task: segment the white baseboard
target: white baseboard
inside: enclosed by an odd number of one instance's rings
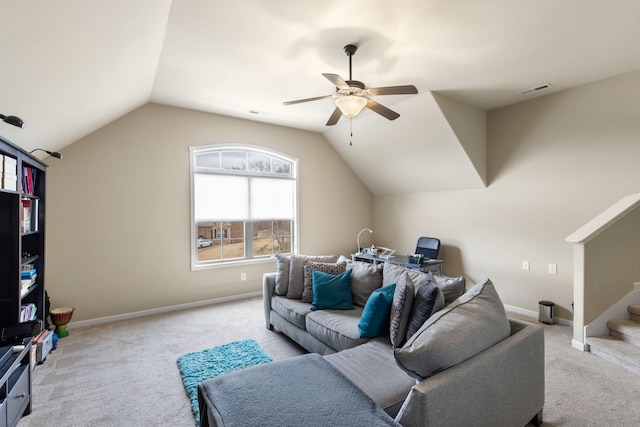
[[[263,295],[261,291],[254,292],[231,296],[175,305],[139,311],[135,312],[116,315],[74,322],[69,323],[69,326],[77,328],[93,326],[124,320],[132,319],[147,316],[187,309],[210,305],[254,297]]]
[[[573,348],[574,348],[580,351],[586,352],[590,351],[589,345],[585,343],[582,343],[574,339],[572,339],[571,343]]]
[[[505,310],[509,311],[537,320],[538,316],[538,313],[534,311],[514,306],[504,304]]]
[[[199,307],[254,297],[263,295],[261,291],[231,296],[175,305],[162,307],[134,312],[79,321],[69,323],[69,326],[77,328],[93,326],[114,322],[175,311]],[[510,305],[504,305],[506,310],[531,318],[537,322],[538,317],[538,312]],[[563,318],[554,317],[554,321],[558,324],[568,326],[572,326],[572,322]]]
[[[519,307],[504,304],[504,306],[507,311],[510,311],[524,316],[529,317],[536,321],[539,317],[539,313],[535,311],[526,309]],[[573,326],[573,322],[569,320],[557,317],[554,316],[554,323],[565,326]]]

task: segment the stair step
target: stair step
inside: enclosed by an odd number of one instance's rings
[[[611,320],[607,322],[607,326],[610,330],[610,335],[614,337],[637,346],[640,347],[640,322],[628,319],[622,319],[620,320]]]
[[[628,306],[628,311],[630,314],[631,320],[637,321],[640,322],[640,304],[634,304]]]
[[[586,341],[590,348],[591,353],[611,362],[617,364],[634,373],[640,376],[640,347],[631,344],[610,336],[601,336],[597,337],[588,337]]]

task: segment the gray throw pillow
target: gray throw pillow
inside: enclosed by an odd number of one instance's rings
[[[369,297],[374,291],[382,286],[383,274],[382,275],[383,265],[356,261],[348,261],[346,269],[352,269],[351,278],[351,287],[354,305],[364,307]]]
[[[289,280],[290,258],[290,254],[284,254],[280,253],[275,255],[275,257],[277,262],[276,267],[275,290],[276,295],[283,296],[287,294]]]
[[[431,272],[424,273],[417,270],[408,269],[385,261],[383,269],[383,276],[382,287],[390,284],[397,283],[401,276],[406,273],[409,277],[414,285],[415,289],[418,289],[421,284],[430,281],[432,274]]]
[[[321,256],[291,255],[290,259],[289,282],[286,297],[293,299],[301,299],[304,287],[304,261],[307,259],[320,262],[327,262],[331,263],[336,261],[337,257],[335,255]]]
[[[334,275],[340,274],[346,271],[346,263],[325,263],[313,261],[307,259],[304,263],[304,287],[301,299],[302,302],[311,303],[313,299],[313,276],[312,274],[313,270]]]
[[[392,303],[390,318],[390,339],[392,347],[399,347],[404,343],[408,324],[411,316],[414,299],[414,285],[409,277],[406,273],[400,277],[396,285]]]
[[[393,350],[397,364],[411,376],[420,381],[450,367],[454,366],[496,344],[509,336],[512,331],[502,303],[491,281],[488,279],[473,286],[470,290],[451,304],[429,318],[415,334],[400,348]]]
[[[466,290],[465,288],[466,282],[464,276],[459,276],[455,278],[434,275],[431,279],[432,283],[435,283],[442,291],[444,295],[445,305],[448,305],[458,298],[464,294]]]
[[[417,290],[410,318],[407,327],[406,340],[409,340],[420,328],[425,322],[429,318],[435,313],[443,308],[445,304],[444,296],[442,291],[438,286],[431,282],[424,282]]]

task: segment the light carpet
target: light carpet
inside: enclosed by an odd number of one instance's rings
[[[266,330],[262,299],[257,297],[248,299],[90,327],[76,328],[69,326],[70,336],[59,341],[57,350],[52,353],[44,364],[35,368],[33,378],[33,412],[19,421],[18,427],[79,426],[155,426],[194,427],[193,415],[175,360],[183,354],[243,339],[255,339],[274,360],[285,360],[305,352],[282,334]],[[543,325],[545,335],[546,383],[543,427],[572,426],[637,426],[640,418],[640,377],[589,353],[580,352],[571,347],[572,330],[569,326],[557,325]],[[524,318],[537,324],[537,319]]]
[[[188,396],[190,400],[196,424],[199,425],[200,418],[197,391],[197,387],[200,382],[227,373],[239,370],[254,365],[270,362],[274,360],[266,354],[255,340],[249,339],[230,343],[200,351],[188,353],[178,358],[177,363]]]

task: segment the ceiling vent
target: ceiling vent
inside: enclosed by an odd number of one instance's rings
[[[546,84],[542,84],[528,89],[523,90],[519,92],[518,91],[519,95],[526,95],[534,93],[543,91],[553,87],[551,84],[547,83]]]

